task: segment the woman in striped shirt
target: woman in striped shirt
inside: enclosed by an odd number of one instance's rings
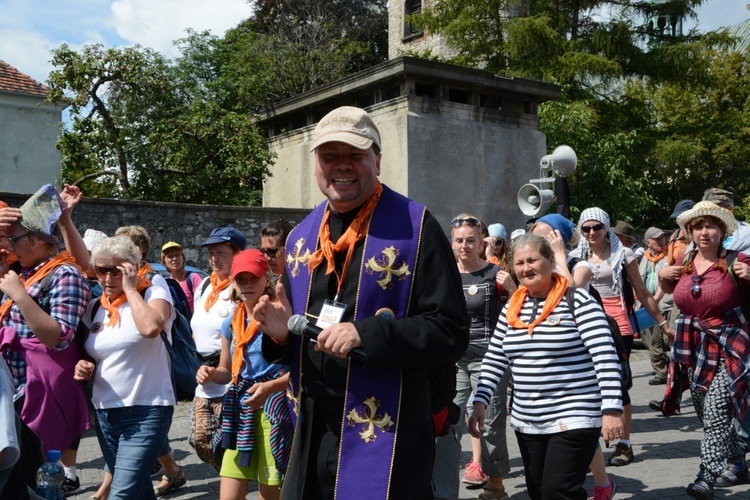
[[[502,312],[482,365],[469,429],[473,436],[481,432],[487,405],[496,385],[507,369],[511,370],[514,382],[514,399],[510,423],[515,431],[524,463],[527,489],[531,499],[586,498],[583,484],[601,432],[606,441],[617,439],[623,431],[619,367],[613,342],[602,309],[586,291],[575,289],[572,308],[568,302],[568,280],[553,272],[555,265],[554,252],[545,238],[527,233],[514,242],[512,263],[521,285]]]

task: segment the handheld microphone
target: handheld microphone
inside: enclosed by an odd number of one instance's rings
[[[288,328],[291,333],[298,336],[303,336],[308,338],[317,343],[317,337],[322,331],[322,329],[309,323],[308,319],[302,315],[292,315],[288,322]],[[360,347],[356,347],[349,352],[348,356],[359,363],[366,364],[367,358],[364,350]]]

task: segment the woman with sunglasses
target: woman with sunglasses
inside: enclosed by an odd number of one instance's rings
[[[743,450],[733,424],[735,419],[742,421],[750,401],[750,339],[747,322],[742,311],[743,295],[750,292],[750,257],[740,253],[727,253],[722,246],[723,240],[735,231],[736,222],[731,212],[710,202],[702,201],[677,217],[677,222],[684,233],[692,237],[693,246],[686,255],[678,257],[676,265],[663,268],[659,272],[660,285],[666,293],[672,292],[675,304],[681,313],[675,323],[676,335],[673,346],[673,356],[676,362],[688,367],[691,374],[690,387],[693,403],[704,428],[704,437],[701,443],[701,464],[696,480],[688,485],[687,492],[692,498],[711,499],[714,486],[730,486],[748,477]]]
[[[103,239],[92,252],[91,260],[103,289],[103,295],[89,304],[84,320],[90,331],[84,343],[84,348],[90,359],[79,361],[75,369],[75,379],[93,382],[92,400],[97,419],[97,436],[106,463],[113,476],[109,498],[156,498],[150,478],[150,471],[166,441],[175,403],[175,396],[171,381],[169,354],[160,333],[170,331],[175,315],[168,290],[138,276],[138,266],[141,260],[141,252],[129,238],[116,237]]]
[[[273,276],[273,284],[275,285],[279,278],[283,273],[285,265],[285,248],[286,240],[292,228],[291,224],[287,220],[279,219],[271,222],[261,229],[261,245],[259,249],[264,255],[268,262]]]
[[[579,219],[578,227],[582,236],[578,246],[571,252],[571,256],[587,260],[593,267],[590,283],[600,295],[606,314],[615,319],[622,335],[628,358],[632,347],[634,333],[626,310],[625,295],[630,291],[625,289],[624,282],[629,281],[637,298],[648,312],[656,321],[658,326],[665,335],[672,337],[674,333],[661,313],[656,302],[647,289],[640,275],[636,258],[632,250],[623,246],[618,238],[610,229],[610,219],[608,214],[600,208],[594,207],[583,210]],[[632,414],[632,406],[628,391],[630,383],[622,388],[624,427],[624,432],[609,460],[609,465],[622,466],[630,464],[635,459],[630,441]]]
[[[462,282],[467,308],[471,322],[469,346],[457,365],[457,377],[455,403],[462,411],[457,425],[452,426],[447,435],[437,438],[435,463],[433,471],[434,498],[457,498],[459,485],[458,471],[461,451],[460,444],[465,412],[471,393],[476,390],[482,360],[486,352],[502,306],[500,297],[501,293],[512,294],[517,287],[510,273],[482,259],[485,245],[482,236],[483,225],[477,218],[469,214],[460,214],[451,221],[451,242]],[[463,480],[465,483],[485,486],[481,499],[507,499],[502,479],[509,471],[508,453],[505,432],[506,409],[508,377],[504,377],[493,396],[488,411],[488,415],[481,438],[483,442],[481,456],[475,457],[466,466]]]

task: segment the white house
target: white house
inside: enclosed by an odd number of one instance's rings
[[[63,106],[44,103],[49,93],[49,88],[0,60],[0,192],[23,193],[33,193],[42,185],[46,183],[59,184],[61,171],[61,153],[54,147],[59,135]]]

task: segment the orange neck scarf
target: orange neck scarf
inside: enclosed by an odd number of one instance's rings
[[[126,293],[122,292],[111,300],[110,297],[103,293],[100,298],[100,304],[107,312],[109,316],[108,326],[115,326],[119,321],[119,316],[118,307],[128,301]],[[140,293],[151,286],[151,281],[143,277],[139,277],[136,287],[137,291]]]
[[[146,279],[149,272],[156,272],[152,266],[150,264],[146,263],[140,269],[139,267],[138,274],[139,278]]]
[[[649,250],[646,250],[643,255],[645,258],[654,264],[663,259],[666,255],[666,250],[663,249],[660,253],[654,256],[652,256]]]
[[[552,274],[553,282],[553,286],[546,298],[543,308],[540,314],[533,320],[531,324],[527,324],[520,320],[519,314],[528,294],[528,289],[522,284],[510,299],[506,315],[509,326],[513,328],[528,328],[529,335],[533,335],[533,329],[539,324],[546,319],[563,298],[568,287],[568,280],[557,274]]]
[[[237,383],[241,371],[244,363],[244,347],[249,344],[258,332],[258,325],[255,319],[251,318],[250,323],[246,325],[247,316],[244,304],[238,304],[234,312],[231,322],[232,330],[236,340],[232,359],[231,370],[232,382]]]
[[[220,282],[217,274],[213,272],[210,278],[211,290],[206,300],[204,305],[207,313],[210,309],[218,300],[220,292],[227,288],[231,283],[231,278],[229,275],[227,278]]]
[[[19,277],[27,290],[34,284],[42,280],[57,267],[64,264],[68,264],[75,265],[75,259],[67,251],[63,251],[54,256],[32,275],[26,279],[21,276]],[[0,323],[13,305],[14,301],[8,298],[0,307]]]
[[[331,240],[329,221],[330,217],[330,209],[326,210],[319,232],[319,239],[320,247],[309,259],[309,270],[313,270],[324,261],[327,261],[326,275],[335,272],[338,280],[338,291],[343,288],[343,279],[346,275],[352,259],[356,243],[364,238],[367,233],[371,216],[383,192],[382,184],[378,183],[373,194],[367,203],[362,207],[353,221],[335,244]],[[347,255],[340,275],[335,270],[334,253],[346,251]]]

